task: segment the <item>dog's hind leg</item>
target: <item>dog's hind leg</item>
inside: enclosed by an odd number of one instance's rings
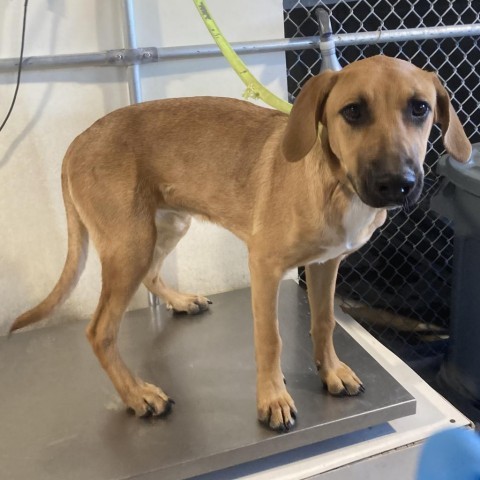
[[[181,293],[166,285],[161,277],[160,272],[163,262],[167,255],[174,249],[178,242],[186,233],[191,223],[191,217],[187,214],[170,211],[159,210],[156,216],[157,238],[152,262],[147,274],[144,279],[143,282],[147,289],[162,299],[165,303],[168,309],[177,312],[184,312],[190,314],[195,314],[208,309],[210,301],[206,298],[201,296]]]
[[[102,290],[97,309],[87,329],[87,336],[97,357],[113,383],[124,403],[140,416],[165,414],[170,410],[172,402],[162,390],[155,386],[147,383],[132,374],[120,356],[117,344],[118,330],[125,310],[131,298],[147,272],[152,260],[156,233],[152,218],[145,212],[136,212],[125,221],[117,215],[114,222],[105,221],[102,237],[92,235],[100,257],[102,268]]]

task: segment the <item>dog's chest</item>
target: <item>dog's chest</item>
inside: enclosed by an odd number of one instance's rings
[[[322,248],[322,253],[308,263],[323,263],[329,260],[358,249],[368,241],[373,233],[383,222],[379,217],[381,210],[371,207],[365,204],[356,196],[345,211],[341,221],[341,226],[333,232],[333,227],[330,240],[327,247]]]

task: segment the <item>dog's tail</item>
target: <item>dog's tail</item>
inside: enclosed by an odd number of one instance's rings
[[[66,211],[68,232],[68,249],[67,256],[63,270],[57,283],[51,292],[40,304],[16,318],[10,329],[10,332],[27,326],[43,319],[53,311],[55,307],[63,303],[76,285],[81,274],[84,268],[87,255],[88,241],[88,235],[85,227],[72,200],[64,165],[62,172],[62,185],[63,197]]]

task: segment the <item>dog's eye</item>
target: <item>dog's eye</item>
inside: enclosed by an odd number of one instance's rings
[[[429,113],[430,109],[430,107],[428,103],[424,101],[412,100],[411,103],[411,112],[413,117],[420,118],[424,118]]]
[[[340,112],[347,122],[351,123],[355,123],[359,121],[361,119],[362,115],[362,110],[361,105],[356,103],[352,103],[343,108]]]

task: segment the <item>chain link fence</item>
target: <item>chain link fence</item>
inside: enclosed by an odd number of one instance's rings
[[[445,352],[448,340],[449,308],[452,276],[453,232],[451,226],[429,209],[429,200],[439,187],[439,178],[435,172],[436,163],[444,152],[439,130],[435,127],[431,135],[429,148],[425,164],[425,188],[420,202],[410,211],[399,210],[389,214],[388,221],[361,250],[349,256],[341,265],[337,282],[337,291],[342,297],[345,310],[363,324],[381,341],[406,361],[413,364],[420,359]],[[397,1],[329,0],[323,2],[312,0],[284,0],[285,38],[306,37],[318,35],[315,8],[324,7],[331,13],[331,21],[334,34],[365,32],[474,24],[480,23],[480,0]],[[437,72],[451,94],[454,107],[472,143],[480,142],[480,37],[459,37],[337,47],[337,54],[341,64],[345,65],[359,59],[380,54],[406,59],[423,69]],[[318,74],[321,63],[320,50],[286,51],[289,95],[292,102],[309,76]]]

